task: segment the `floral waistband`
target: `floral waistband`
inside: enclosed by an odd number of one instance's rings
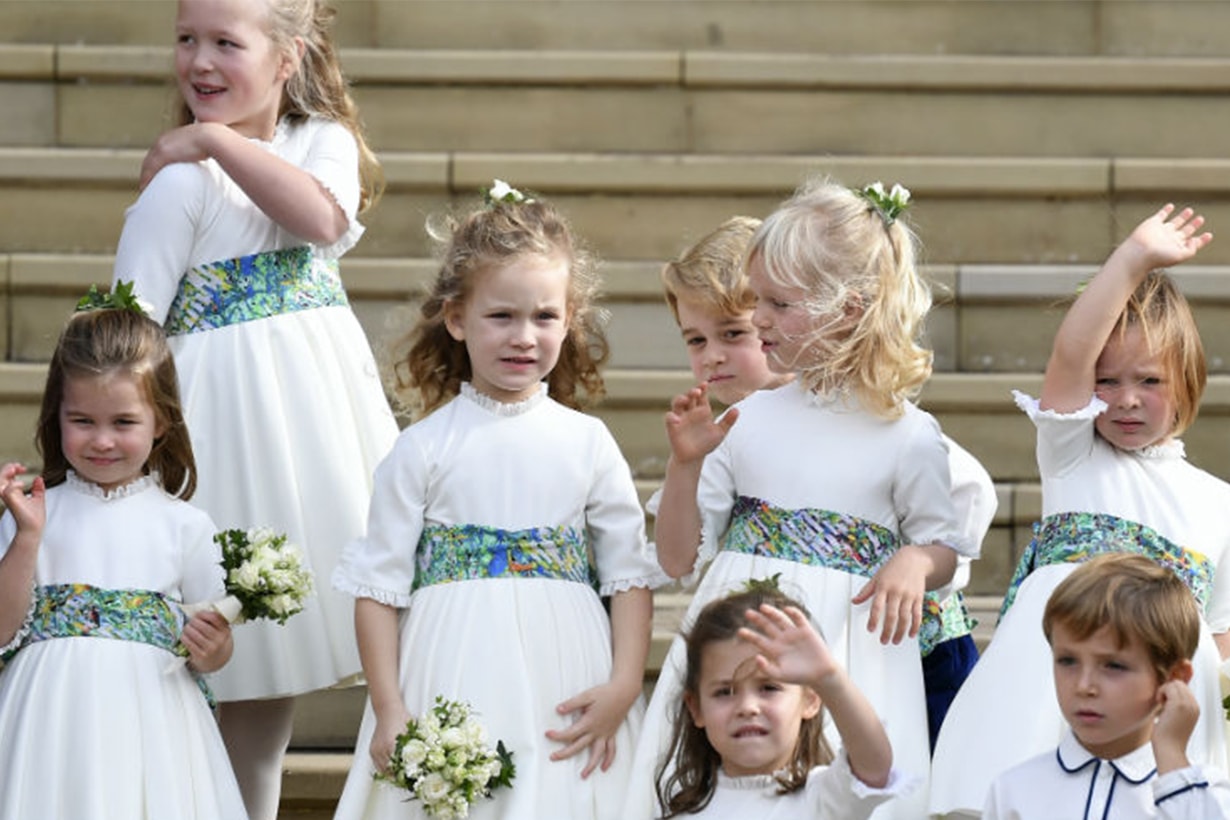
[[[736,501],[722,547],[726,551],[779,559],[807,565],[823,567],[870,578],[891,558],[900,545],[900,538],[887,528],[873,522],[850,515],[819,509],[790,510],[776,507],[760,499],[740,496]],[[943,599],[929,592],[924,601],[923,620],[919,635],[920,647],[925,656],[939,643],[969,633],[975,624],[968,616],[959,592]]]
[[[546,578],[570,581],[595,586],[596,578],[590,563],[588,546],[584,534],[572,528],[534,528],[512,531],[474,525],[454,526],[426,525],[420,538],[416,555],[416,574],[412,589],[446,582],[507,577]]]
[[[271,251],[211,263],[194,268],[183,277],[169,311],[165,326],[168,335],[182,335],[314,308],[347,305],[348,301],[340,278],[337,260],[318,258],[309,246]]]
[[[1020,585],[1034,569],[1053,564],[1083,562],[1101,553],[1122,552],[1140,554],[1169,569],[1186,584],[1202,608],[1207,607],[1212,589],[1215,565],[1204,555],[1177,545],[1146,525],[1111,515],[1094,513],[1064,513],[1050,516],[1034,525],[1034,537],[1024,551],[1015,570],[1000,612],[1001,619],[1013,603]]]

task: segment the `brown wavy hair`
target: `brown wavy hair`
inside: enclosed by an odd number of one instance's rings
[[[704,730],[695,725],[684,699],[680,696],[674,719],[668,755],[656,772],[656,787],[663,820],[701,811],[708,805],[714,794],[721,765],[720,756],[710,743]],[[698,614],[692,626],[684,635],[686,650],[686,669],[682,690],[698,700],[702,657],[706,646],[736,638],[740,628],[752,626],[745,616],[747,611],[769,604],[778,608],[795,607],[811,618],[805,607],[765,582],[710,602]],[[804,786],[811,768],[832,762],[833,755],[823,735],[823,711],[803,720],[793,758],[787,768],[777,775],[781,795],[796,791]],[[673,763],[673,770],[667,773],[668,765]]]
[[[385,180],[381,164],[368,144],[358,109],[350,93],[330,31],[337,11],[321,0],[245,0],[245,2],[262,2],[266,5],[265,30],[276,51],[298,61],[298,68],[285,82],[278,119],[286,118],[293,123],[300,123],[315,115],[339,122],[353,134],[357,144],[359,157],[360,195],[359,212],[363,213],[375,204],[384,190]],[[191,124],[195,119],[188,102],[179,96],[175,118],[177,126]],[[298,54],[297,42],[303,43],[302,58]]]
[[[74,313],[63,330],[51,358],[36,429],[35,443],[43,459],[43,477],[48,488],[63,483],[71,466],[63,452],[60,413],[66,379],[92,378],[121,373],[134,378],[153,408],[156,424],[163,432],[155,440],[145,468],[145,473],[158,472],[163,490],[184,500],[192,498],[197,482],[195,459],[180,402],[177,372],[162,327],[151,319],[131,309],[96,309]]]
[[[554,206],[537,198],[518,203],[503,202],[477,208],[463,216],[429,220],[427,230],[441,248],[440,267],[427,298],[422,302],[414,329],[394,347],[409,352],[394,356],[395,368],[392,388],[400,402],[415,413],[428,414],[458,394],[462,382],[470,380],[472,372],[465,344],[452,338],[445,324],[446,310],[465,303],[478,276],[488,269],[509,265],[521,257],[535,255],[564,261],[568,268],[568,328],[557,363],[546,379],[549,395],[563,405],[578,409],[600,400],[605,390],[599,368],[609,356],[609,346],[601,322],[603,316],[594,303],[598,288],[593,258],[574,236],[566,219]]]

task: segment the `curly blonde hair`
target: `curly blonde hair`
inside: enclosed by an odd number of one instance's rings
[[[337,11],[321,0],[260,0],[266,7],[264,30],[277,52],[291,56],[297,56],[296,40],[303,43],[303,52],[299,67],[285,82],[278,119],[286,118],[295,124],[316,115],[338,122],[347,128],[356,140],[359,156],[360,194],[359,212],[363,213],[375,204],[384,190],[385,180],[381,164],[367,142],[357,106],[350,93],[330,31]],[[176,123],[181,126],[193,123],[196,117],[181,94],[176,113]]]
[[[766,218],[748,246],[749,265],[758,264],[772,282],[807,293],[805,307],[815,324],[804,343],[819,353],[814,362],[798,369],[799,380],[806,388],[819,393],[850,391],[868,411],[885,418],[900,417],[904,403],[916,395],[931,373],[932,353],[920,343],[925,318],[931,306],[931,293],[915,267],[915,235],[900,217],[886,224],[871,204],[846,187],[826,179],[812,179],[799,188],[794,195]]]
[[[414,413],[426,415],[458,394],[461,383],[473,377],[465,344],[451,337],[445,323],[447,309],[464,304],[484,271],[508,265],[527,255],[563,260],[568,268],[568,328],[557,363],[546,379],[550,396],[563,405],[578,409],[598,401],[605,392],[599,368],[609,356],[609,346],[601,324],[602,314],[594,303],[598,288],[593,259],[573,235],[568,222],[554,206],[538,198],[515,203],[503,202],[477,208],[463,216],[428,220],[427,230],[440,247],[440,267],[429,293],[422,303],[416,325],[394,348],[408,351],[403,355],[394,354],[395,368],[393,389],[399,401]]]

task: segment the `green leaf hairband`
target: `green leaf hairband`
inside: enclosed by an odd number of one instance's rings
[[[113,290],[109,292],[101,291],[92,283],[87,294],[78,301],[76,307],[77,312],[99,309],[112,309],[131,310],[143,316],[148,316],[150,311],[148,305],[133,294],[134,282],[117,281]]]
[[[890,190],[886,191],[882,183],[878,181],[859,189],[854,190],[855,194],[869,203],[881,218],[886,226],[890,225],[908,208],[911,197],[911,191],[900,184],[894,184]]]

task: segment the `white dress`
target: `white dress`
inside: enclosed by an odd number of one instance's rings
[[[317,591],[303,611],[281,626],[264,620],[235,627],[235,657],[215,679],[220,701],[295,695],[330,685],[359,671],[351,601],[329,588],[328,578],[345,544],[363,532],[374,467],[387,452],[397,432],[366,337],[345,300],[335,262],[363,233],[354,217],[359,198],[356,142],[338,123],[313,118],[298,127],[281,123],[268,150],[313,174],[334,196],[351,221],[350,231],[331,248],[309,247],[266,217],[213,160],[163,167],[128,212],[117,252],[114,279],[135,281],[137,295],[153,305],[153,318],[167,324],[179,374],[183,404],[199,470],[199,486],[191,502],[207,511],[221,528],[271,527],[302,547],[315,574]],[[277,266],[234,263],[231,283],[219,285],[217,263],[278,250],[300,265],[306,279],[284,287]],[[226,304],[225,318],[203,316],[210,305]]]
[[[492,740],[502,739],[513,753],[517,772],[512,787],[474,805],[469,816],[482,820],[580,820],[623,817],[622,804],[643,705],[639,697],[617,735],[614,766],[581,779],[587,752],[556,763],[547,758],[561,747],[545,738],[546,730],[566,728],[573,719],[554,712],[560,702],[609,680],[612,664],[610,623],[598,596],[659,583],[662,573],[645,546],[643,517],[629,468],[602,422],[561,406],[542,392],[523,403],[503,404],[480,395],[465,383],[462,394],[403,432],[389,457],[378,468],[367,536],[349,545],[333,578],[338,589],[400,608],[400,686],[410,715],[422,715],[438,696],[468,702],[476,709]],[[403,802],[407,793],[374,781],[369,748],[376,721],[368,701],[358,736],[354,762],[335,816],[338,820],[420,818],[419,804]],[[521,534],[530,529],[542,534],[539,553],[497,549],[495,531]],[[532,569],[545,552],[557,565],[543,576]],[[578,536],[579,552],[567,553],[565,529]],[[449,546],[442,546],[445,535],[466,531],[472,535]],[[590,583],[591,559],[600,590]]]
[[[844,754],[839,754],[833,764],[812,769],[803,788],[785,795],[779,794],[778,782],[770,775],[731,777],[719,772],[717,786],[710,802],[701,811],[685,816],[714,820],[861,820],[870,816],[877,807],[910,790],[914,782],[904,777],[895,769],[890,772],[889,782],[881,789],[869,787],[853,775]]]
[[[1100,759],[1082,747],[1069,730],[1057,749],[1049,750],[1003,773],[992,783],[982,820],[1101,820],[1108,817],[1117,820],[1217,820],[1230,817],[1230,785],[1225,776],[1194,765],[1158,776],[1150,742],[1115,760]]]
[[[1227,761],[1218,677],[1219,656],[1211,635],[1230,627],[1230,574],[1220,570],[1230,544],[1225,515],[1230,506],[1230,485],[1186,462],[1180,440],[1128,453],[1112,446],[1094,432],[1094,419],[1106,406],[1095,397],[1086,409],[1066,415],[1039,409],[1037,401],[1018,393],[1018,402],[1037,425],[1037,455],[1042,480],[1043,522],[1073,522],[1072,557],[1060,562],[1041,560],[1016,588],[1012,605],[1002,617],[991,642],[954,701],[937,741],[932,776],[932,811],[980,811],[993,778],[1014,765],[1057,746],[1066,727],[1054,693],[1051,652],[1041,628],[1042,613],[1052,591],[1086,558],[1100,551],[1132,549],[1137,542],[1152,538],[1141,526],[1169,541],[1183,569],[1175,569],[1180,576],[1199,576],[1207,601],[1191,687],[1201,707],[1201,716],[1187,748],[1192,762],[1222,769]],[[1079,521],[1100,514],[1093,531],[1079,532]],[[1109,516],[1122,524],[1115,530]]]
[[[179,604],[215,600],[223,595],[219,550],[212,540],[214,529],[206,514],[166,494],[149,476],[109,493],[71,473],[66,483],[47,490],[45,526],[35,573],[37,609],[26,625],[28,639],[0,671],[0,817],[4,820],[237,820],[247,817],[221,737],[204,695],[185,665],[167,671],[176,659],[165,646],[179,637],[176,607],[156,606],[160,617],[130,615],[139,600],[157,601],[157,593]],[[144,640],[100,636],[124,627],[170,639],[159,646]],[[16,528],[11,514],[0,519],[0,555],[8,549]]]
[[[780,575],[782,591],[803,601],[834,654],[885,723],[897,767],[923,776],[929,769],[929,746],[919,644],[914,638],[886,647],[867,627],[870,604],[852,605],[851,600],[899,543],[945,543],[973,556],[961,532],[951,499],[947,452],[938,426],[932,416],[908,404],[901,419],[885,420],[843,403],[815,397],[793,383],[774,390],[756,392],[738,404],[741,416],[721,445],[705,459],[698,498],[704,527],[695,572],[709,565],[682,622],[685,630],[705,603],[744,587],[746,580]],[[653,781],[666,753],[685,663],[684,641],[678,636],[672,643],[646,713],[627,818],[648,818],[657,810]],[[745,516],[739,542],[758,541],[785,558],[719,548],[740,511],[749,512],[748,498],[766,502],[770,510]],[[880,809],[875,817],[916,820],[925,813],[926,791],[924,787]],[[838,533],[817,535],[791,511],[829,510]],[[802,544],[827,542],[828,553],[810,561],[790,555]]]

